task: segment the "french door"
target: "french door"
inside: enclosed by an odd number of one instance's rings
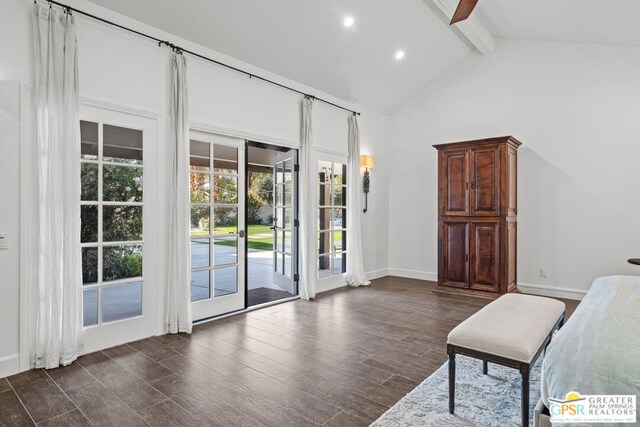
[[[158,198],[159,189],[157,173],[157,121],[152,118],[84,105],[80,109],[81,123],[81,177],[81,241],[83,304],[83,322],[85,329],[85,352],[87,353],[153,335],[156,316],[156,296],[159,277],[157,259],[158,235],[155,231],[160,225],[158,218]]]
[[[246,233],[244,229],[246,196],[245,177],[245,140],[227,137],[209,133],[192,131],[190,138],[190,216],[191,220],[189,234],[191,245],[191,286],[194,321],[200,320],[243,309],[245,308],[245,255]]]
[[[273,161],[273,227],[273,284],[293,295],[296,293],[295,287],[297,281],[296,272],[297,261],[296,257],[297,229],[296,223],[297,201],[297,187],[296,182],[297,174],[295,170],[297,163],[297,150],[289,150],[288,152],[277,155]]]

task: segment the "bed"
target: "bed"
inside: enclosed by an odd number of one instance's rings
[[[541,378],[542,398],[536,409],[536,426],[550,425],[549,417],[544,415],[544,407],[549,407],[549,398],[563,399],[569,391],[576,391],[583,395],[600,394],[627,395],[638,395],[640,400],[640,276],[610,276],[596,279],[591,288],[563,328],[556,333],[546,351]]]

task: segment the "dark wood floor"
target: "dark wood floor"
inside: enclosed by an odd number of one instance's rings
[[[295,301],[224,319],[196,327],[192,335],[156,337],[84,356],[70,366],[49,371],[34,370],[0,380],[0,425],[93,425],[98,426],[177,425],[192,426],[265,425],[274,426],[323,424],[333,426],[368,425],[445,362],[445,341],[449,330],[491,301],[472,297],[433,293],[433,283],[389,277],[374,281],[370,288],[342,289],[322,294],[315,302]],[[569,315],[577,302],[567,301]]]

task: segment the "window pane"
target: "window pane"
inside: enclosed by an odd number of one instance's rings
[[[215,226],[214,231],[215,234],[233,234],[237,233],[238,213],[238,208],[222,207],[214,207],[214,221]]]
[[[143,132],[140,130],[131,129],[105,124],[103,127],[103,161],[135,164],[142,164]]]
[[[318,226],[318,230],[327,230],[331,228],[331,211],[333,211],[329,208],[320,208],[319,211]]]
[[[340,185],[345,185],[346,183],[346,165],[345,165],[337,163],[333,165],[333,173],[332,180],[333,184]]]
[[[228,203],[232,204],[237,203],[238,197],[238,183],[236,177],[220,176],[213,176],[214,186],[214,203]]]
[[[81,141],[81,158],[83,159],[98,160],[98,124],[96,123],[85,121],[80,121]]]
[[[121,285],[111,286],[103,288],[102,297],[102,314],[103,322],[110,322],[129,318],[142,315],[142,282],[135,282]]]
[[[342,253],[338,254],[333,255],[332,266],[332,274],[335,275],[341,274],[346,272],[346,254]]]
[[[140,168],[121,166],[105,165],[103,171],[103,201],[109,201],[132,202],[143,202],[143,184],[142,179],[144,171]]]
[[[225,173],[237,173],[238,169],[237,160],[238,156],[237,152],[237,148],[218,144],[214,144],[213,151],[214,149],[214,172]]]
[[[82,248],[82,272],[83,284],[92,284],[98,282],[98,247],[94,248]]]
[[[85,289],[83,292],[83,324],[85,327],[95,325],[98,323],[98,289]]]
[[[82,163],[81,168],[81,201],[98,201],[98,165],[90,163]]]
[[[319,161],[318,164],[318,182],[321,183],[326,183],[330,182],[331,178],[332,168],[332,164],[329,162],[323,161]]]
[[[318,188],[318,205],[321,206],[330,206],[331,204],[331,197],[330,192],[332,187],[328,185],[324,185],[320,184]]]
[[[338,186],[334,186],[333,189],[333,205],[336,206],[346,206],[346,199],[345,194],[346,188],[344,187]]]
[[[292,233],[289,231],[284,231],[284,251],[287,253],[292,253]]]
[[[335,229],[339,229],[347,227],[346,226],[346,209],[333,209],[332,211],[331,228]]]
[[[284,205],[288,206],[292,206],[292,190],[293,186],[291,182],[287,182],[284,186]]]
[[[142,276],[142,245],[129,245],[125,246],[103,247],[103,281],[111,281]]]
[[[81,243],[97,242],[98,236],[98,206],[92,205],[81,206]]]
[[[208,204],[210,201],[210,174],[194,173],[190,173],[190,199],[191,203],[204,204]]]
[[[210,171],[210,143],[202,142],[194,140],[190,140],[190,168],[193,170],[199,170]]]
[[[210,240],[207,238],[203,239],[191,239],[191,268],[202,268],[210,266]]]
[[[214,270],[214,296],[217,297],[237,293],[237,267],[232,267],[230,268],[223,268]]]
[[[197,301],[210,298],[210,270],[204,270],[206,271],[191,272],[191,281],[192,301]]]
[[[210,225],[210,207],[191,207],[191,236],[205,235],[209,235]]]
[[[237,249],[238,241],[236,237],[227,237],[225,238],[218,238],[214,239],[214,265],[217,266],[237,263]]]
[[[330,237],[331,237],[329,232],[322,232],[318,233],[318,253],[320,254],[329,253],[331,250],[331,244]]]
[[[346,243],[343,239],[343,232],[341,231],[336,231],[338,232],[333,232],[332,241],[332,252],[343,251],[344,249],[344,243]]]
[[[103,241],[107,242],[118,241],[137,241],[142,240],[143,233],[142,226],[143,210],[142,206],[103,206]]]
[[[331,261],[330,255],[323,255],[318,258],[318,277],[322,279],[323,278],[329,277],[331,275],[330,264],[330,259]]]

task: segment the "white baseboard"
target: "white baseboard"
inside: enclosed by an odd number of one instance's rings
[[[437,273],[424,271],[406,269],[396,268],[388,268],[388,275],[393,276],[422,280],[433,281],[437,281]]]
[[[380,278],[385,277],[389,275],[389,270],[387,269],[378,269],[380,270],[371,271],[366,273],[367,279],[370,280],[374,280]]]
[[[2,378],[19,373],[19,354],[14,354],[0,358],[0,378]]]
[[[538,295],[542,296],[555,297],[576,300],[582,300],[587,292],[587,290],[576,289],[536,284],[530,284],[518,282],[517,286],[520,291],[526,294]]]

